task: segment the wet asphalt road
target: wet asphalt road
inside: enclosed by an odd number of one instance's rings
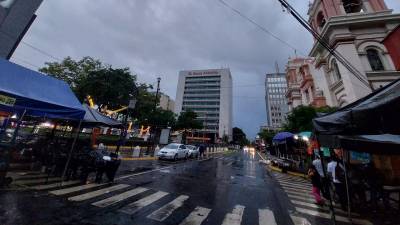
[[[264,224],[268,225],[281,224],[297,225],[290,216],[295,214],[295,209],[284,191],[279,185],[273,173],[266,170],[265,165],[259,162],[260,158],[257,153],[238,151],[204,160],[196,160],[173,162],[145,161],[124,161],[120,168],[118,177],[113,185],[105,184],[98,186],[81,186],[71,191],[69,187],[76,187],[77,185],[36,190],[2,191],[0,195],[0,224],[90,224],[121,224],[152,225],[167,224],[172,225],[179,224],[194,225],[198,224],[217,225],[248,225]],[[327,220],[309,219],[315,224],[329,224]]]

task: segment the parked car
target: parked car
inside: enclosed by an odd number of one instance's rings
[[[157,157],[160,159],[168,159],[175,160],[184,158],[187,159],[189,155],[189,151],[184,144],[172,143],[169,144],[161,149],[160,150],[157,154]]]
[[[187,150],[188,148],[188,153],[190,158],[197,158],[199,155],[199,147],[192,145],[186,145]]]

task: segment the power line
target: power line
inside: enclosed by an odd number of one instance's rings
[[[254,25],[262,31],[275,39],[279,41],[290,48],[296,52],[301,52],[304,56],[307,55],[296,49],[296,48],[273,33],[266,28],[259,24],[257,22],[245,15],[237,9],[232,6],[223,0],[218,0],[220,3],[240,16],[246,20]]]
[[[25,41],[21,40],[21,43],[40,53],[48,57],[58,61],[62,61],[63,60],[59,58],[33,45]],[[18,38],[2,30],[0,30],[0,32],[6,35],[10,40],[14,40]]]
[[[310,32],[323,47],[328,50],[328,52],[332,55],[352,74],[362,83],[369,89],[370,89],[370,85],[368,81],[364,79],[363,74],[359,71],[342,55],[337,51],[331,47],[329,43],[327,43],[325,39],[313,29],[303,17],[285,0],[278,0],[282,5],[285,9],[286,8],[291,15],[307,30]]]

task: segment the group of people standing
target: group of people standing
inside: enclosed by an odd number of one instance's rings
[[[348,203],[345,182],[345,169],[344,165],[340,159],[336,156],[332,157],[328,162],[326,169],[322,163],[320,156],[316,156],[311,165],[308,171],[308,175],[311,180],[312,186],[312,193],[316,201],[316,204],[321,205],[325,205],[325,199],[328,200],[332,197],[330,191],[332,186],[334,191],[332,196],[336,196],[333,194],[336,193],[339,202],[342,209],[346,212],[348,205]],[[324,169],[326,170],[324,173]]]

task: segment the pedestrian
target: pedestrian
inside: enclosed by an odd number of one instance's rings
[[[320,176],[314,165],[311,165],[308,171],[308,176],[311,180],[312,186],[312,193],[316,201],[316,204],[320,205],[324,205],[324,201],[321,196],[320,194],[321,186],[322,188],[321,180]]]
[[[319,155],[317,155],[315,159],[312,163],[319,175],[321,180],[321,191],[325,199],[330,199],[329,190],[329,180],[325,175],[323,171],[323,167],[321,159]]]
[[[200,144],[199,148],[199,152],[200,158],[203,158],[204,156],[205,148],[206,148],[204,144]]]
[[[345,169],[344,165],[340,162],[340,159],[336,159],[336,165],[333,171],[333,181],[336,193],[338,195],[339,201],[340,204],[343,211],[347,211],[348,206],[348,202],[347,197],[345,183]]]

